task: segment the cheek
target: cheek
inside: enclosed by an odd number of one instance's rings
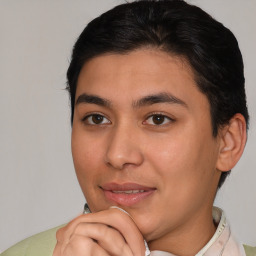
[[[72,152],[74,164],[75,169],[78,181],[80,185],[82,191],[92,211],[97,211],[105,209],[109,207],[103,203],[105,202],[100,202],[99,199],[100,198],[98,186],[99,179],[105,176],[104,172],[104,168],[102,168],[103,158],[103,145],[96,140],[84,133],[85,132],[78,133],[77,130],[72,130]],[[101,208],[97,208],[100,206]]]
[[[147,153],[147,158],[151,163],[156,171],[162,176],[171,176],[180,173],[181,175],[181,170],[183,170],[187,165],[191,165],[190,159],[192,161],[191,153],[191,148],[187,146],[188,137],[184,136],[178,136],[167,136],[161,139],[157,139],[151,143],[151,149]]]
[[[187,188],[186,191],[197,188],[204,178],[210,180],[212,173],[215,169],[216,156],[216,145],[210,133],[205,134],[201,131],[196,129],[192,130],[190,126],[189,129],[182,130],[171,136],[167,136],[161,140],[156,140],[152,142],[151,150],[148,150],[148,154],[147,158],[154,167],[154,169],[161,178],[161,183],[163,183],[163,187],[168,191],[172,188],[172,190],[179,190],[182,186]]]
[[[92,184],[91,182],[97,174],[97,170],[99,170],[98,166],[102,163],[102,153],[103,155],[102,145],[99,141],[95,140],[88,134],[81,132],[73,127],[72,136],[72,154],[75,168],[78,179],[83,191],[85,186]]]

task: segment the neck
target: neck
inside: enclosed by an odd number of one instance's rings
[[[171,232],[166,235],[155,240],[149,242],[149,247],[151,251],[158,250],[172,253],[173,254],[181,256],[193,256],[201,250],[213,236],[216,230],[213,220],[212,215],[212,210],[207,210],[198,215],[193,217],[191,222],[184,223]]]

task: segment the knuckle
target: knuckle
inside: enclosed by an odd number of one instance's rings
[[[84,224],[80,222],[80,223],[77,224],[74,230],[74,233],[79,233],[77,234],[81,233],[84,227]]]
[[[77,235],[79,236],[73,236],[69,243],[66,247],[65,252],[72,253],[68,255],[75,255],[75,253],[81,253],[90,252],[94,246],[94,243],[90,238],[81,236]]]
[[[56,233],[56,237],[57,241],[62,242],[64,240],[65,228],[64,227],[59,229],[58,229]]]
[[[99,233],[100,233],[101,237],[105,237],[108,238],[110,234],[110,228],[103,224],[99,224],[97,228]]]

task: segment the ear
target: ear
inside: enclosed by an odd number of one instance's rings
[[[231,170],[236,164],[240,158],[243,152],[246,142],[247,137],[246,130],[246,122],[243,115],[242,115],[238,113],[234,115],[228,124],[220,130],[219,134],[220,138],[220,143],[219,154],[217,163],[216,168],[221,171],[223,172]]]

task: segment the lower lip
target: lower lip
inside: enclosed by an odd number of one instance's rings
[[[151,190],[143,192],[137,193],[125,194],[127,193],[114,193],[111,191],[107,190],[103,190],[104,193],[106,198],[111,201],[123,206],[131,206],[136,204],[147,198],[152,195],[155,191],[156,190]]]

